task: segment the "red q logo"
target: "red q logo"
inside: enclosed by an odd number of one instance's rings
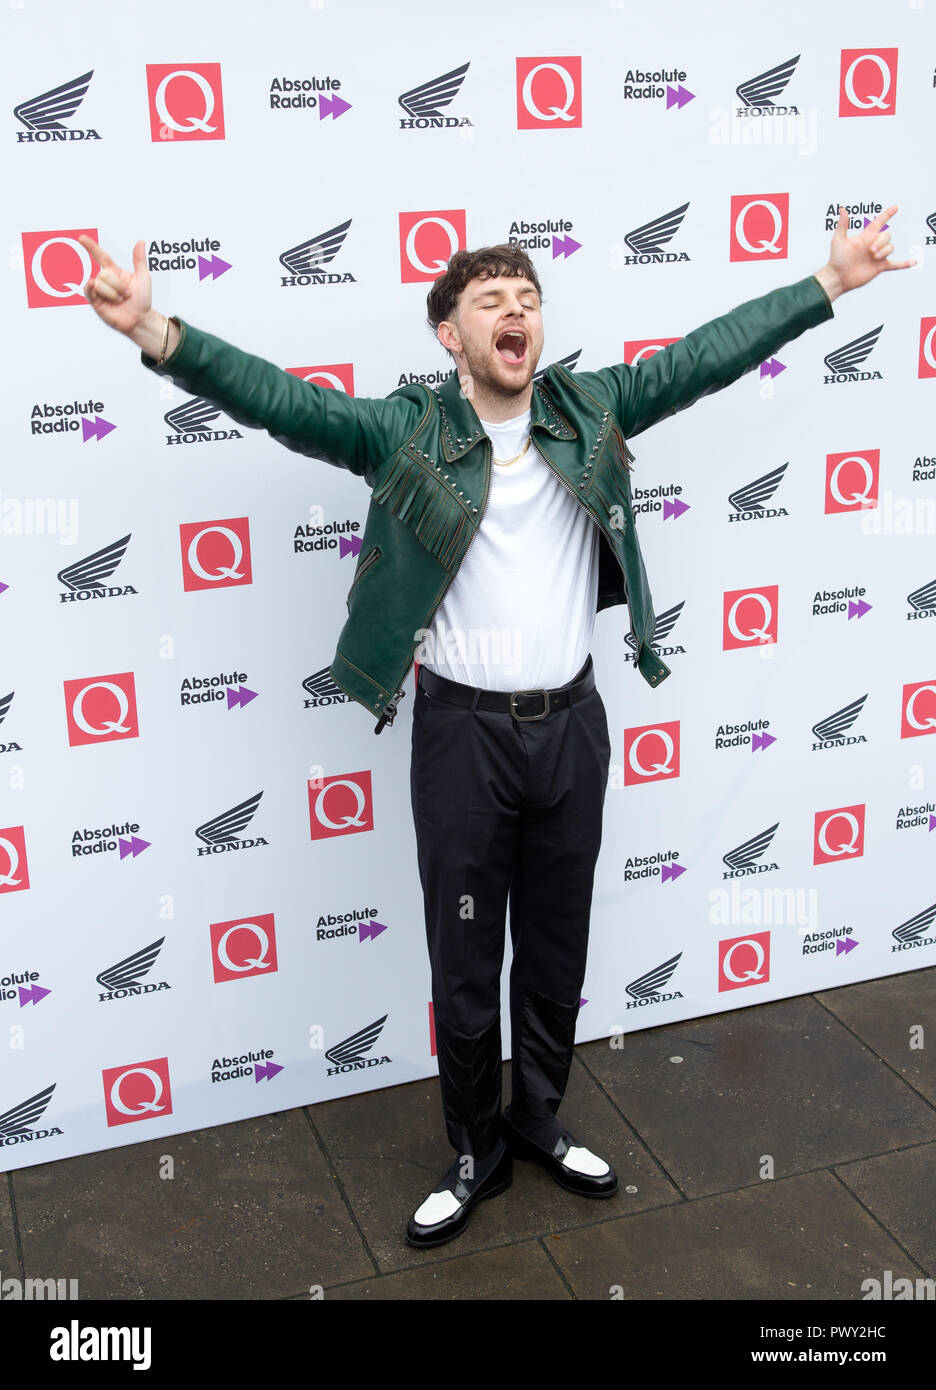
[[[152,141],[216,140],[225,138],[220,64],[216,63],[146,65],[151,133]]]
[[[342,391],[350,396],[354,396],[353,363],[287,368],[287,373],[318,386]]]
[[[64,685],[69,745],[77,746],[138,737],[139,732],[133,672],[127,672],[105,676],[67,680]]]
[[[371,774],[369,770],[353,774],[339,775],[308,781],[311,838],[316,839],[373,830],[373,814]]]
[[[81,228],[72,230],[21,233],[28,307],[58,307],[89,303],[81,287],[101,269],[78,239],[84,233],[97,242],[99,232],[94,228]]]
[[[725,592],[723,598],[723,650],[727,650],[776,642],[778,638],[778,584],[756,588]]]
[[[274,914],[261,914],[248,918],[210,924],[210,930],[214,979],[218,982],[277,972],[277,959]]]
[[[207,522],[179,524],[182,558],[183,587],[187,591],[251,584],[252,578],[248,517]]]
[[[770,931],[718,942],[718,988],[720,992],[769,982],[770,953]]]
[[[630,340],[625,342],[623,362],[627,365],[637,365],[642,361],[674,342],[680,341],[680,337],[664,337],[648,340]]]
[[[829,454],[826,458],[825,514],[829,514],[877,508],[878,504],[880,451],[876,450]]]
[[[730,227],[730,261],[771,260],[787,259],[788,250],[789,193],[741,195],[731,196]]]
[[[582,127],[581,60],[579,56],[550,58],[516,58],[517,110],[518,129],[552,129]]]
[[[0,828],[0,894],[29,889],[29,879],[23,826]]]
[[[863,856],[863,843],[866,805],[862,804],[815,813],[814,830],[814,864],[818,865]]]
[[[402,283],[432,281],[444,273],[448,262],[457,250],[466,248],[466,210],[448,210],[444,211],[408,212],[399,214],[401,273]]]
[[[839,117],[893,115],[896,107],[896,94],[898,50],[894,48],[876,50],[860,49],[841,50],[840,96]]]
[[[901,718],[901,738],[916,737],[935,734],[936,730],[936,679],[904,685],[902,695]]]
[[[164,1057],[132,1065],[105,1069],[102,1074],[108,1127],[173,1114],[168,1065],[168,1059]]]
[[[658,724],[625,730],[624,759],[624,786],[637,785],[678,777],[680,764],[680,731],[679,720],[666,723]]]
[[[919,378],[936,377],[936,317],[921,318],[919,359],[918,374]]]

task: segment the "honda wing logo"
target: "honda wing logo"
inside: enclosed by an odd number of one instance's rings
[[[102,590],[105,586],[104,581],[110,578],[125,554],[131,536],[128,534],[98,551],[68,566],[58,573],[57,577],[60,583],[73,592],[88,590]]]
[[[859,373],[859,367],[867,359],[877,342],[883,327],[879,326],[823,357],[825,364],[833,378],[870,379],[871,373]],[[826,383],[831,379],[827,376]]]
[[[93,73],[92,69],[83,75],[28,100],[14,107],[14,116],[30,131],[58,131],[66,128],[62,123],[74,115],[86,93]]]
[[[114,965],[107,968],[96,976],[97,981],[108,991],[113,991],[139,985],[143,977],[149,972],[157,957],[165,938],[163,937]]]
[[[681,952],[665,962],[652,969],[626,986],[627,993],[635,1000],[646,999],[661,994],[674,972],[681,958]]]
[[[209,434],[211,424],[221,416],[221,410],[210,401],[201,397],[195,397],[166,413],[163,418],[168,425],[179,434]]]
[[[388,1015],[385,1015],[326,1051],[324,1056],[335,1065],[327,1070],[329,1076],[378,1065],[392,1061],[389,1057],[367,1056],[379,1037]]]
[[[398,99],[399,105],[414,118],[427,118],[440,117],[444,114],[440,108],[447,107],[458,93],[470,64],[467,62],[461,66],[441,76],[432,79],[401,95]]]
[[[0,1139],[5,1139],[9,1137],[27,1135],[46,1110],[56,1083],[53,1083],[44,1090],[0,1115]]]
[[[922,612],[936,609],[936,579],[922,586],[908,595],[908,601],[917,612]],[[0,722],[2,722],[3,707],[0,702]]]
[[[736,94],[747,108],[771,108],[775,106],[774,98],[784,91],[791,78],[801,55],[797,56],[778,65],[774,68],[742,83],[736,89]]]
[[[267,844],[265,840],[259,837],[252,840],[239,840],[238,835],[250,822],[257,808],[263,793],[260,791],[243,802],[196,828],[195,833],[210,849],[198,850],[199,855],[219,850],[240,848],[256,844]]]
[[[787,462],[777,468],[729,494],[729,504],[738,512],[763,511],[765,503],[770,500],[782,480],[788,466]]]
[[[582,350],[581,348],[564,357],[557,359],[557,363],[571,371],[575,368],[581,355]],[[548,367],[545,367],[534,373],[533,381],[538,383],[543,381]]]
[[[660,254],[679,229],[689,205],[689,202],[631,231],[624,239],[629,248],[637,255]]]
[[[936,921],[936,902],[893,930],[892,935],[897,942],[917,944],[922,944],[920,939],[925,931],[933,926]]]
[[[730,871],[722,876],[727,878],[739,875],[766,871],[779,867],[775,864],[766,865],[757,863],[771,843],[780,822],[778,822],[724,855],[722,860]]]
[[[833,741],[839,743],[844,743],[846,733],[853,725],[861,711],[867,698],[867,693],[841,709],[819,721],[812,728],[813,735],[821,742]]]
[[[0,724],[2,724],[10,708],[12,702],[13,696],[15,692],[11,692],[7,695],[0,698]]]
[[[659,654],[659,649],[665,642],[681,613],[684,606],[685,601],[681,601],[670,609],[656,616],[654,629],[650,644],[650,649]],[[637,646],[635,637],[632,631],[625,634],[625,641],[636,654]]]
[[[351,218],[342,223],[283,253],[279,258],[280,263],[293,275],[309,275],[332,262],[341,248],[351,224]]]

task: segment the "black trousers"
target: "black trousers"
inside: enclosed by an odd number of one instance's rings
[[[500,989],[508,896],[513,957],[510,978],[512,1053],[510,1119],[537,1144],[550,1149],[563,1128],[555,1117],[567,1082],[585,970],[594,870],[601,842],[602,811],[611,757],[605,708],[596,687],[575,704],[535,721],[516,721],[511,714],[461,707],[429,694],[419,685],[416,690],[412,731],[411,794],[430,963],[440,1088],[447,1136],[458,1154],[484,1159],[498,1144],[501,1103]]]

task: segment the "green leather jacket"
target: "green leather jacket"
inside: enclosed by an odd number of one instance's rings
[[[383,398],[361,398],[307,382],[179,319],[181,340],[162,366],[142,352],[143,365],[172,379],[183,391],[209,399],[240,425],[265,428],[274,439],[297,452],[345,468],[365,479],[372,492],[358,563],[347,598],[348,615],[329,672],[343,690],[366,707],[377,720],[376,733],[393,720],[415,653],[481,524],[489,492],[492,448],[472,405],[462,393],[454,370],[439,388],[407,384]],[[656,617],[634,524],[630,479],[633,457],[625,441],[710,392],[723,388],[779,350],[781,345],[834,314],[819,280],[812,276],[749,301],[700,327],[634,367],[623,364],[574,374],[556,362],[533,387],[531,427],[535,444],[550,469],[594,519],[601,531],[597,611],[627,601],[640,674],[654,687],[671,672],[651,647]]]

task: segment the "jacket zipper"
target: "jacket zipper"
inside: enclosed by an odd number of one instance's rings
[[[485,456],[484,497],[477,525],[469,540],[468,544],[459,564],[460,569],[481,526],[490,494],[490,458],[492,451],[490,440],[486,439],[484,444]],[[375,733],[379,735],[385,722],[391,726],[396,715],[398,702],[406,694],[401,685],[414,661],[412,656],[398,679],[399,685],[394,696],[388,703],[378,721]],[[428,630],[455,577],[453,573],[436,603],[422,626]]]
[[[355,574],[348,592],[348,597],[346,601],[348,607],[350,610],[350,595],[354,587],[358,581],[366,571],[376,560],[381,554],[380,547],[375,545],[368,553],[359,565]]]

